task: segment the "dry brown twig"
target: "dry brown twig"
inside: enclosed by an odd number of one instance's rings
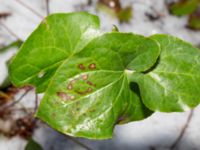
[[[17,100],[16,100],[9,104],[6,104],[0,107],[0,111],[1,111],[9,107],[11,107],[20,102],[29,92],[30,90],[31,92],[32,88],[27,89]]]
[[[11,16],[11,13],[7,12],[0,12],[0,19],[5,19],[10,16]]]

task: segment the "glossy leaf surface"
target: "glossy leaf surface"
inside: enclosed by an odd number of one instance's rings
[[[159,42],[161,47],[161,53],[159,57],[158,61],[152,69],[148,72],[140,73],[132,77],[133,81],[137,82],[139,85],[142,98],[143,101],[147,107],[154,111],[172,112],[177,111],[182,111],[191,107],[194,107],[198,105],[200,101],[200,51],[189,44],[183,41],[171,36],[165,35],[155,35],[151,37],[151,38]]]
[[[148,109],[168,112],[175,111],[182,111],[184,106],[195,107],[199,102],[199,77],[199,51],[186,43],[173,37],[162,35],[156,35],[150,38],[130,33],[122,33],[116,32],[100,34],[99,27],[99,19],[95,16],[87,13],[79,12],[81,13],[55,14],[47,17],[24,43],[19,52],[12,61],[9,68],[12,82],[16,85],[21,86],[28,84],[34,85],[38,92],[44,92],[44,96],[41,102],[36,116],[47,123],[52,127],[63,133],[74,136],[95,139],[104,139],[112,137],[112,133],[115,125],[143,119],[147,117],[153,112]]]
[[[128,77],[130,69],[134,69],[133,63],[136,69],[140,67],[143,70],[147,69],[154,64],[159,54],[159,48],[156,42],[150,39],[147,39],[143,37],[131,34],[116,33],[112,33],[101,36],[95,39],[80,52],[67,59],[57,70],[49,85],[45,95],[40,105],[38,113],[38,117],[52,125],[55,128],[67,134],[98,139],[111,137],[113,129],[115,124],[128,122],[142,119],[148,116],[150,112],[141,102],[136,93],[132,92],[129,86],[129,82]],[[139,61],[140,57],[146,58],[149,55],[149,61],[143,62]]]
[[[99,21],[98,17],[84,13],[70,13],[68,14],[56,14],[51,15],[43,20],[43,21],[39,26],[26,41],[22,46],[19,53],[16,56],[17,59],[14,59],[10,68],[15,73],[10,76],[12,81],[18,86],[21,86],[29,84],[36,86],[38,92],[44,92],[48,84],[50,79],[53,75],[58,67],[63,61],[74,53],[81,50],[88,43],[95,37],[97,36],[98,32],[99,25]]]

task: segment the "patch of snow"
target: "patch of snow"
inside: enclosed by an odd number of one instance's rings
[[[81,139],[77,139],[79,140],[96,150],[108,150],[112,149],[121,150],[130,150],[134,149],[139,150],[149,150],[151,146],[156,147],[159,149],[167,149],[167,146],[172,144],[182,128],[183,124],[185,123],[188,112],[183,113],[155,113],[150,117],[142,121],[134,122],[116,127],[113,139],[100,141]],[[187,17],[176,17],[169,14],[165,6],[164,0],[153,0],[149,1],[145,0],[127,0],[122,2],[123,6],[133,6],[133,17],[129,24],[120,24],[117,19],[112,17],[103,12],[97,11],[94,7],[87,6],[85,9],[91,13],[96,14],[100,17],[101,23],[101,28],[104,32],[111,31],[114,24],[123,32],[132,32],[148,36],[157,33],[164,33],[173,35],[181,38],[196,45],[200,45],[200,32],[190,30],[185,28],[187,21]],[[14,0],[0,0],[0,12],[7,11],[12,12],[12,16],[8,18],[3,22],[21,38],[25,40],[43,19],[33,14],[32,12],[25,8]],[[42,125],[35,133],[34,138],[37,141],[43,146],[45,150],[66,150],[70,148],[70,150],[78,150],[82,148],[54,130]],[[189,150],[193,149],[200,150],[200,144],[198,140],[200,137],[200,129],[198,126],[200,123],[200,106],[195,109],[194,117],[187,131],[179,145],[179,149],[184,150]],[[62,12],[70,12],[80,10],[80,3],[86,4],[86,0],[50,0],[50,9],[51,13]],[[10,139],[1,136],[0,141],[0,150],[22,150],[27,142],[17,137]],[[16,51],[10,51],[0,55],[0,84],[7,75],[5,63],[14,53]],[[45,1],[37,0],[31,1],[21,0],[25,3],[44,16],[46,15],[45,10]],[[8,43],[14,40],[14,38],[8,34],[8,32],[0,26],[0,43]],[[145,13],[155,13],[154,10],[164,16],[155,21],[151,21],[146,17]],[[30,93],[22,101],[28,106],[32,106],[34,97],[34,93]],[[95,0],[93,5],[97,2]]]

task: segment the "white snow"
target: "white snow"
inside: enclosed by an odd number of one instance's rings
[[[156,147],[159,149],[167,149],[167,146],[171,145],[179,134],[179,133],[187,118],[188,112],[183,113],[155,113],[150,117],[142,121],[130,123],[125,125],[116,126],[113,139],[104,141],[95,141],[80,139],[80,140],[96,150],[108,150],[112,149],[121,150],[149,150],[151,146]],[[185,28],[187,21],[187,17],[183,17],[179,18],[174,16],[170,16],[164,5],[164,0],[127,0],[122,2],[123,6],[132,5],[133,7],[133,17],[129,24],[121,24],[114,18],[108,15],[104,12],[99,12],[93,7],[85,7],[84,9],[99,16],[101,21],[101,27],[103,31],[111,31],[113,25],[116,25],[120,31],[127,32],[132,32],[148,36],[157,33],[164,33],[173,35],[181,38],[195,45],[200,45],[200,32],[190,30]],[[25,40],[31,32],[35,29],[42,19],[18,3],[14,0],[0,0],[0,12],[7,11],[12,12],[12,16],[6,19],[4,23],[22,39]],[[69,149],[76,150],[83,149],[52,129],[51,129],[43,125],[35,132],[34,138],[43,146],[45,150],[65,150]],[[200,122],[200,109],[198,106],[195,111],[190,125],[178,147],[181,150],[200,150],[200,130],[199,126]],[[70,12],[80,10],[80,3],[85,4],[87,0],[50,0],[50,9],[51,13],[62,12]],[[25,143],[25,141],[17,137],[10,139],[0,136],[0,150],[23,150]],[[15,52],[14,50],[0,55],[0,84],[7,74],[5,63]],[[39,0],[30,1],[24,0],[22,1],[44,16],[46,15],[45,10],[45,1]],[[0,26],[0,43],[8,43],[14,40],[14,37],[10,36],[7,31]],[[162,14],[163,17],[157,21],[151,21],[145,16],[145,12],[154,13],[150,7],[153,7],[158,13]],[[26,98],[30,101],[26,102],[28,106],[31,100],[28,98],[35,97],[30,93]]]

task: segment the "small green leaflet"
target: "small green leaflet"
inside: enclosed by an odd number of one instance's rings
[[[25,42],[18,53],[13,59],[9,67],[10,77],[13,83],[18,86],[31,85],[35,86],[37,91],[45,94],[41,102],[38,110],[36,116],[47,123],[52,127],[65,134],[93,139],[104,139],[112,137],[113,129],[116,124],[122,124],[143,119],[151,115],[156,110],[167,112],[182,111],[187,107],[194,107],[199,103],[200,91],[199,87],[200,79],[200,65],[199,61],[200,51],[189,44],[178,39],[167,35],[155,35],[151,37],[146,37],[129,33],[114,32],[102,34],[99,28],[99,21],[98,17],[84,12],[75,12],[77,13],[59,14],[55,14],[48,16],[30,36]]]

